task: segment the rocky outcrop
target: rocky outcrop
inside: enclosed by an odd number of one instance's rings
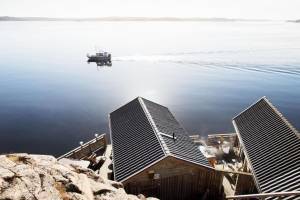
[[[104,179],[89,169],[72,164],[66,164],[60,163],[52,156],[20,154],[0,155],[0,199],[11,200],[92,200],[109,200],[113,199],[120,200],[136,200],[147,199],[142,195],[135,196],[127,194],[123,188],[122,184],[117,182]],[[156,199],[154,198],[146,198],[149,199]]]

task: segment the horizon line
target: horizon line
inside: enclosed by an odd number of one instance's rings
[[[114,16],[92,17],[45,17],[29,16],[25,17],[7,16],[0,16],[0,21],[286,21],[286,19],[253,19],[237,18],[215,17],[180,17],[168,16],[152,17],[130,16]]]

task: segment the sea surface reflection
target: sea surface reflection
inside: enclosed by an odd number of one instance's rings
[[[95,133],[108,132],[108,114],[120,106],[138,96],[144,97],[169,107],[190,134],[198,133],[204,136],[210,133],[233,132],[231,119],[248,106],[262,96],[267,96],[289,120],[296,128],[300,129],[300,24],[280,22],[149,22],[7,22],[1,22],[0,67],[0,152],[27,152],[59,155],[77,145],[79,141],[91,139]],[[95,63],[88,64],[85,56],[96,44],[111,52],[113,67],[99,66]]]

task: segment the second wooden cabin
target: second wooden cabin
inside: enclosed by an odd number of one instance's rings
[[[244,161],[244,170],[252,173],[253,177],[240,175],[237,180],[235,195],[244,194],[268,193],[300,191],[300,134],[272,104],[266,97],[263,97],[233,119],[233,124],[237,133],[242,150]],[[283,197],[280,199],[300,199],[300,195],[296,196],[289,196]]]

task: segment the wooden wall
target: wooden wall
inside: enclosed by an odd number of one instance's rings
[[[159,198],[162,200],[177,200],[210,199],[222,199],[223,195],[223,189],[222,185],[223,177],[222,173],[217,171],[184,161],[171,157],[167,157],[156,164],[124,182],[124,185],[127,192],[133,194],[143,194],[148,197],[150,196]],[[160,175],[160,179],[154,179],[152,172]]]
[[[253,176],[245,175],[238,175],[236,184],[235,195],[250,194],[255,194],[257,193],[257,189],[254,181]]]

